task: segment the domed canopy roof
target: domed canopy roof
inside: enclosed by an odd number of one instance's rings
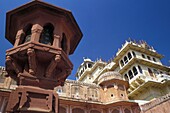
[[[106,72],[100,76],[98,80],[100,81],[101,79],[105,79],[106,81],[112,79],[116,79],[123,80],[123,76],[119,73],[115,71],[110,71]]]
[[[128,81],[126,81],[124,80],[122,75],[119,73],[115,71],[110,71],[106,72],[100,76],[98,80],[98,84],[102,85],[115,82],[119,82],[120,84],[124,84],[127,88],[129,86]]]

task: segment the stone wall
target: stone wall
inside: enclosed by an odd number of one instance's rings
[[[158,98],[157,99],[143,105],[141,105],[142,112],[140,113],[169,113],[170,111],[170,106],[169,108],[170,104],[170,93],[162,97]]]

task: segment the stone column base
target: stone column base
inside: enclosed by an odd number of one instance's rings
[[[11,92],[9,100],[7,107],[7,113],[58,113],[58,97],[57,93],[56,93],[52,90],[47,90],[35,87],[29,86],[19,86],[16,90]]]

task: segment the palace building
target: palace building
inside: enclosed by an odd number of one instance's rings
[[[16,9],[8,13],[7,32],[7,39],[14,45],[13,49],[7,50],[6,64],[6,68],[0,66],[0,113],[61,113],[154,113],[170,113],[170,108],[167,106],[170,106],[170,67],[163,65],[161,61],[163,57],[161,54],[157,53],[155,49],[149,45],[144,41],[131,41],[133,40],[126,41],[118,51],[115,56],[111,61],[107,62],[100,59],[93,61],[89,58],[84,58],[84,60],[77,70],[76,76],[76,80],[70,80],[66,79],[72,69],[72,64],[67,56],[72,54],[81,39],[82,34],[71,12],[61,8],[48,4],[44,2],[35,0]],[[11,22],[18,18],[19,25],[12,29],[10,28],[10,24],[17,24]],[[24,15],[25,10],[27,12],[29,8],[30,11],[28,15]],[[57,23],[58,28],[54,27]],[[25,24],[27,29],[24,28]],[[42,56],[43,60],[39,57]]]

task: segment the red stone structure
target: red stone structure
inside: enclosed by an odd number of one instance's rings
[[[6,70],[9,76],[17,82],[18,88],[10,94],[10,96],[7,108],[7,112],[10,113],[58,113],[58,95],[53,92],[54,87],[61,85],[62,86],[65,80],[70,73],[73,67],[73,66],[67,55],[73,54],[73,53],[82,37],[82,34],[71,12],[67,10],[36,0],[22,6],[11,11],[7,13],[6,28],[6,37],[14,46],[10,49],[6,51]]]

